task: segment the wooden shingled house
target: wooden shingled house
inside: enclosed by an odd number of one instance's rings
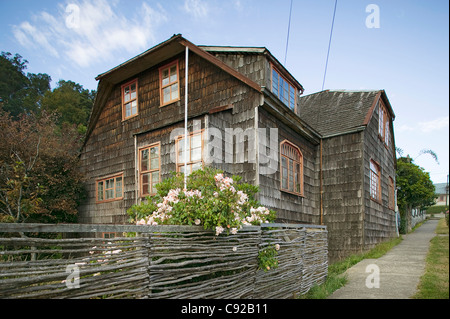
[[[395,223],[390,205],[391,177],[393,183],[395,159],[392,121],[394,116],[384,91],[366,92],[322,92],[300,98],[304,88],[265,47],[235,47],[197,46],[178,34],[97,77],[98,89],[80,158],[89,196],[80,207],[79,223],[107,223],[118,224],[127,222],[127,209],[155,192],[155,185],[175,171],[182,172],[187,168],[188,173],[200,167],[209,166],[220,168],[230,175],[241,175],[246,182],[259,186],[259,202],[277,211],[278,221],[293,223],[327,224],[330,236],[330,249],[336,237],[337,246],[329,251],[331,259],[365,248],[393,234]],[[352,112],[351,106],[339,112],[346,120],[336,124],[331,114],[345,105],[354,102],[360,116],[350,119],[344,112]],[[188,112],[187,166],[184,162],[184,124],[186,101]],[[377,135],[380,109],[383,113],[383,134]],[[328,115],[318,119],[314,114],[324,113]],[[371,168],[375,168],[378,178],[373,177]],[[389,130],[388,143],[383,140]],[[374,152],[381,144],[384,149]]]

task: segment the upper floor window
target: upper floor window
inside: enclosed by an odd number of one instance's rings
[[[371,160],[370,163],[370,195],[372,199],[379,201],[381,201],[381,174],[379,166],[375,161]]]
[[[281,167],[281,190],[285,191],[299,195],[303,195],[303,156],[300,150],[297,146],[286,140],[281,143],[280,147]]]
[[[123,85],[121,89],[122,93],[122,117],[124,120],[134,116],[138,114],[138,99],[137,95],[138,83],[137,79]]]
[[[201,169],[203,165],[202,155],[203,153],[203,131],[197,131],[189,134],[187,142],[187,150],[185,150],[185,144],[184,135],[177,138],[176,141],[176,147],[177,155],[176,159],[177,167],[177,172],[185,173],[185,156],[186,154],[187,166],[187,175],[198,169]]]
[[[101,179],[96,181],[97,202],[104,202],[118,200],[123,198],[123,173],[117,175]]]
[[[378,131],[379,135],[386,145],[387,146],[389,146],[390,142],[390,127],[389,129],[390,118],[388,113],[384,105],[380,100],[379,105],[379,126]]]
[[[276,95],[283,103],[293,110],[295,110],[296,101],[297,89],[292,85],[272,66],[272,93]]]
[[[160,81],[160,88],[161,106],[163,106],[173,102],[179,100],[179,73],[178,60],[167,65],[162,67],[159,69]]]
[[[160,143],[157,143],[140,149],[139,153],[140,183],[140,192],[141,196],[145,196],[153,194],[157,192],[155,185],[160,182]]]
[[[388,188],[389,186],[388,193],[388,207],[393,210],[395,209],[395,190],[394,181],[391,176],[390,178],[389,176],[389,183]]]

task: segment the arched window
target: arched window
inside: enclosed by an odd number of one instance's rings
[[[295,194],[303,196],[303,156],[299,148],[291,142],[284,140],[280,145],[280,157],[281,159],[280,168],[281,190]]]

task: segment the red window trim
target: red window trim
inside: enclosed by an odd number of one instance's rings
[[[304,196],[304,184],[303,155],[299,147],[293,143],[287,140],[283,140],[280,144],[280,189],[281,191],[289,193],[300,196]],[[282,157],[293,160],[294,164],[294,170],[293,175],[295,176],[295,169],[297,162],[299,165],[300,172],[297,173],[300,180],[300,192],[290,190],[283,187],[283,176]],[[283,154],[283,145],[286,144],[298,153],[299,160],[298,161],[291,157],[287,154]],[[287,182],[289,188],[289,164],[288,167],[288,177],[287,175],[288,180]],[[294,182],[294,190],[295,188],[295,180]]]
[[[160,107],[162,107],[178,101],[181,99],[180,94],[180,88],[179,65],[179,61],[178,59],[176,60],[171,62],[159,68],[159,83],[160,91],[159,89],[160,95]],[[178,97],[175,99],[167,101],[169,102],[164,103],[163,98],[163,89],[174,84],[178,82]],[[168,84],[164,86],[162,84],[162,71],[169,68],[169,80],[170,78],[170,68],[174,65],[176,65],[177,77],[177,81]]]
[[[122,200],[124,197],[124,181],[123,172],[112,175],[108,175],[110,176],[100,178],[95,181],[95,189],[96,203],[102,203],[115,201]],[[116,178],[118,178],[119,177],[123,178],[122,179],[122,192],[120,197],[116,197],[109,199],[105,199],[106,197],[106,187],[105,183],[104,183],[103,194],[103,199],[101,200],[98,199],[98,185],[100,182],[104,182],[110,179],[114,179],[114,197],[116,194]]]
[[[136,116],[139,114],[139,110],[138,91],[138,87],[139,89],[138,83],[138,79],[136,78],[126,83],[121,86],[121,92],[122,112],[122,121],[124,121]],[[126,113],[124,97],[124,88],[128,86],[131,86],[134,82],[136,85],[136,98],[129,101],[126,103],[130,103],[135,100],[136,100],[136,114],[133,114],[127,117],[126,118]]]
[[[139,195],[142,199],[142,197],[154,195],[155,193],[144,194],[143,189],[143,185],[142,181],[143,181],[142,175],[146,173],[151,173],[157,171],[159,172],[159,182],[161,182],[161,142],[157,142],[143,147],[140,147],[138,151],[139,153],[138,157],[139,159],[138,165],[139,173]],[[141,169],[142,165],[142,150],[154,148],[152,147],[159,146],[159,165],[158,169],[150,169],[146,171],[142,171]]]

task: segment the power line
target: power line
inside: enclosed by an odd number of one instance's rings
[[[290,7],[289,17],[288,28],[287,35],[286,46],[285,53],[284,66],[286,66],[287,56],[288,46],[290,30],[291,19],[292,7],[293,0],[291,0]]]
[[[323,92],[325,82],[327,69],[329,56],[331,43],[333,31],[335,17],[337,4],[337,0],[335,0],[335,4],[334,9],[332,23],[330,35],[328,47],[328,50],[327,55],[325,68],[323,80],[322,86],[322,90]]]

